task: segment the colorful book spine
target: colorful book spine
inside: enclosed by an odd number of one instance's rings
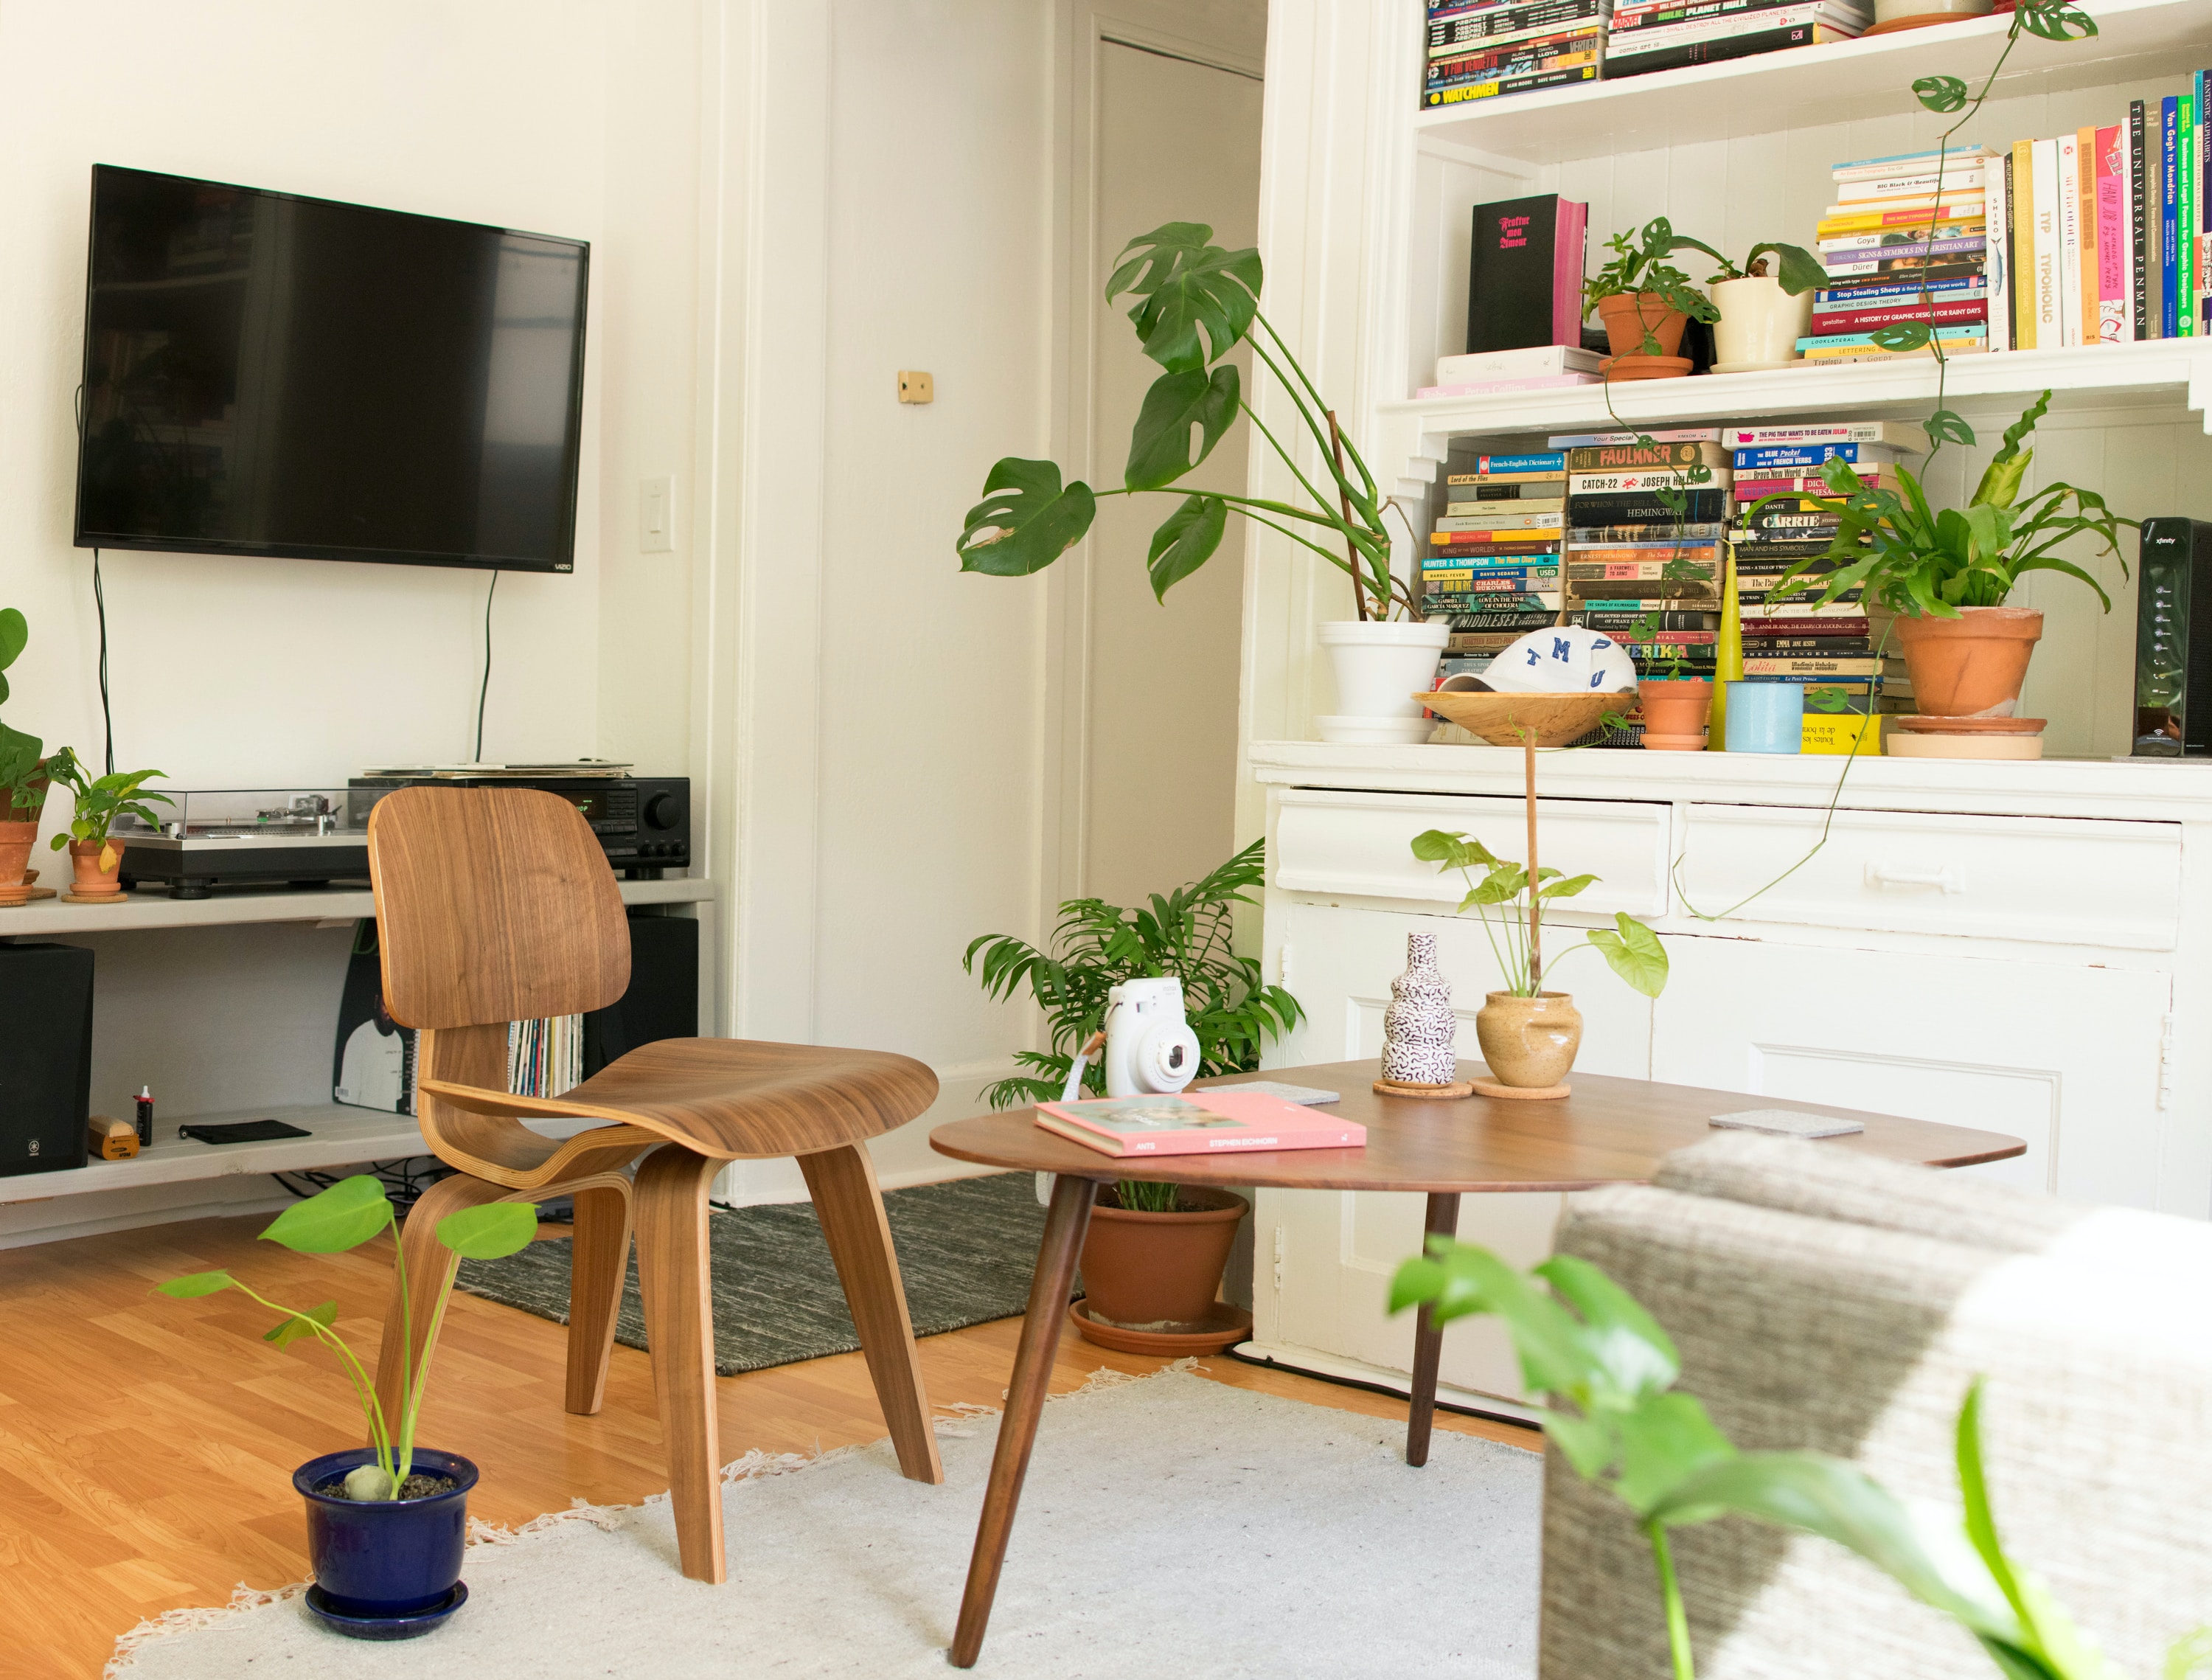
[[[1483,476],[1496,474],[1563,473],[1566,466],[1566,457],[1561,451],[1511,455],[1482,455],[1478,458],[1479,475]]]
[[[2115,344],[2132,337],[2130,324],[2129,249],[2124,231],[2126,225],[2127,164],[2122,125],[2111,125],[2096,130],[2094,179],[2097,235],[2097,293],[2099,307],[2096,342]]]
[[[2197,324],[2193,295],[2193,259],[2199,216],[2198,204],[2197,125],[2201,115],[2194,93],[2179,97],[2177,128],[2177,198],[2174,286],[2177,334],[2185,338],[2196,336]]]
[[[2081,344],[2081,216],[2079,133],[2067,133],[2056,137],[2054,191],[2057,244],[2057,335],[2053,343],[2068,348]]]
[[[2032,350],[2039,347],[2039,323],[2035,285],[2037,237],[2034,188],[2034,142],[2016,141],[2012,149],[2010,179],[2014,212],[2012,223],[2014,255],[2012,275],[2014,343],[2017,349]]]
[[[2032,298],[2034,323],[2033,348],[2058,349],[2065,342],[2061,326],[2063,307],[2060,240],[2060,175],[2059,142],[2054,139],[2032,142],[2033,199],[2032,204],[2033,253]]]
[[[2012,324],[2008,300],[2010,198],[2008,181],[2011,160],[2008,157],[1995,161],[1995,175],[1989,188],[1987,230],[1981,295],[1987,297],[1986,317],[1990,329],[1989,342],[1991,351],[2008,350],[2012,348]]]
[[[2079,343],[2091,346],[2101,341],[2100,289],[2101,264],[2099,249],[2098,180],[2098,128],[2090,125],[2076,131],[2075,192],[2078,242],[2076,286]]]
[[[2178,214],[2179,99],[2169,95],[2161,100],[2159,180],[2160,225],[2159,301],[2160,338],[2171,338],[2179,335],[2175,272],[2178,247]]]
[[[2150,283],[2149,196],[2146,170],[2146,107],[2143,100],[2130,101],[2127,127],[2129,235],[2130,252],[2129,318],[2131,337],[2137,341],[2157,336],[2152,303],[2153,288]]]
[[[2212,334],[2212,316],[2205,307],[2212,296],[2212,215],[2208,215],[2208,199],[2212,199],[2212,120],[2207,120],[2207,100],[2212,96],[2212,73],[2197,72],[2198,93],[2197,100],[2196,215],[2191,263],[2193,277],[2191,320],[2197,335]]]

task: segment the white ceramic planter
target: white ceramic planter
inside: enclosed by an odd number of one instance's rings
[[[1809,333],[1814,297],[1810,291],[1793,296],[1784,291],[1778,278],[1769,276],[1756,276],[1713,283],[1710,294],[1721,315],[1714,328],[1717,366],[1754,366],[1799,360],[1796,340]]]
[[[1344,621],[1321,624],[1317,632],[1321,646],[1329,653],[1334,672],[1337,698],[1335,714],[1316,721],[1323,740],[1372,743],[1379,734],[1399,740],[1425,740],[1429,727],[1414,694],[1430,688],[1449,633],[1447,624],[1399,621]]]
[[[1876,24],[1893,24],[1909,18],[1965,18],[1989,15],[1993,9],[1992,0],[1875,0]]]

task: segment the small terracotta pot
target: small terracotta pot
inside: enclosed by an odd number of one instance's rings
[[[1108,1201],[1111,1187],[1101,1186],[1101,1199],[1094,1208],[1080,1262],[1090,1312],[1121,1325],[1192,1324],[1206,1319],[1217,1297],[1231,1246],[1249,1203],[1231,1193],[1206,1187],[1184,1186],[1181,1192],[1181,1207],[1196,1210],[1155,1213],[1128,1211]]]
[[[2044,615],[2039,610],[2004,606],[1967,607],[1956,618],[1900,618],[1894,624],[1912,685],[1914,705],[1923,715],[1972,717],[2014,716],[2033,646],[2040,637]]]
[[[112,897],[120,893],[119,870],[125,841],[111,835],[105,842],[72,842],[69,847],[74,874],[72,892],[78,898]],[[102,868],[101,852],[106,849],[112,860],[108,867]]]
[[[35,819],[0,821],[0,886],[21,886],[28,871],[29,860],[38,838],[40,823]]]
[[[1659,293],[1643,292],[1633,295],[1616,295],[1599,300],[1596,309],[1608,336],[1609,347],[1616,356],[1643,356],[1650,354],[1670,358],[1677,356],[1688,318],[1682,311],[1670,307]],[[1643,342],[1647,326],[1658,341],[1657,351],[1647,353]]]
[[[1695,751],[1705,748],[1707,720],[1713,691],[1712,681],[1703,679],[1650,679],[1638,683],[1644,732],[1643,740],[1646,750]]]
[[[1516,1087],[1540,1089],[1560,1084],[1572,1067],[1581,1043],[1583,1021],[1568,993],[1544,992],[1534,997],[1516,996],[1506,991],[1492,991],[1476,1017],[1477,1035],[1485,1062],[1497,1083]]]

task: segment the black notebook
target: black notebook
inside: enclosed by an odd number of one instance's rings
[[[213,1145],[231,1144],[311,1136],[312,1132],[276,1120],[265,1119],[236,1123],[187,1124],[179,1127],[180,1136]]]

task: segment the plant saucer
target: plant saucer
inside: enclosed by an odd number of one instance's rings
[[[457,1582],[451,1592],[428,1610],[403,1616],[379,1617],[350,1616],[334,1610],[319,1585],[309,1585],[304,1598],[309,1610],[331,1629],[351,1638],[378,1640],[395,1640],[417,1638],[444,1624],[466,1601],[470,1593],[465,1582]]]
[[[1773,361],[1753,361],[1732,362],[1715,362],[1709,370],[1715,374],[1727,374],[1742,373],[1770,371],[1803,367],[1810,365],[1801,358],[1792,358]]]
[[[1949,716],[1929,715],[1901,715],[1890,717],[1890,728],[1916,734],[1956,735],[1985,734],[2002,735],[2036,735],[2044,733],[2047,721],[2040,718],[2008,717]]]

